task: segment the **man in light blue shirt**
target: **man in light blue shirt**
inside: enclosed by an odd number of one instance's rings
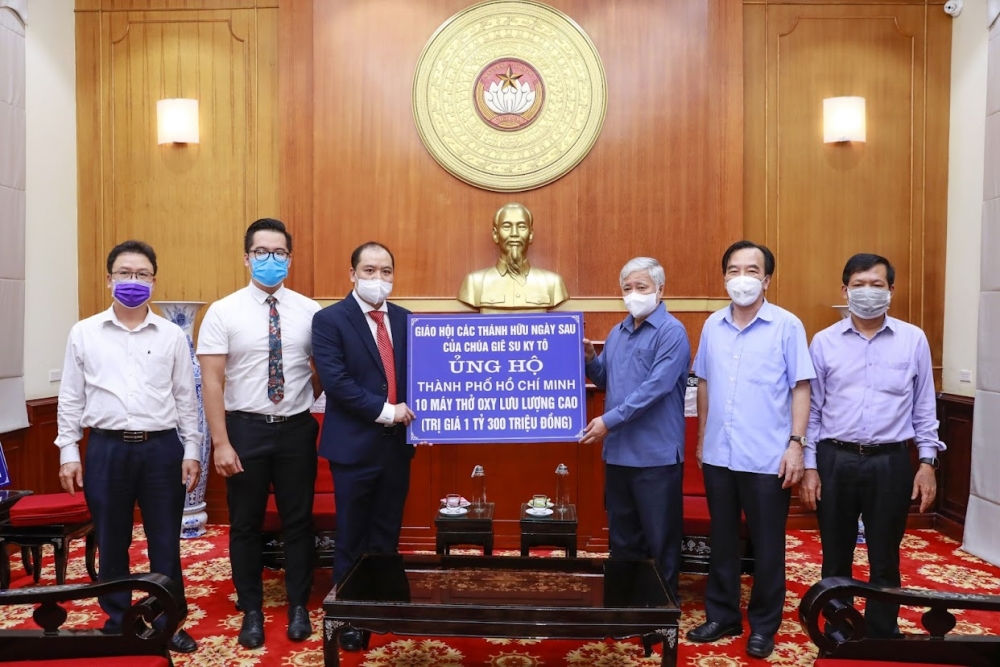
[[[606,393],[604,414],[592,420],[585,429],[581,444],[604,442],[602,457],[606,463],[605,502],[609,520],[609,542],[611,558],[654,559],[666,584],[677,600],[682,534],[682,477],[685,433],[684,396],[690,361],[690,346],[684,327],[661,303],[665,281],[664,269],[655,259],[642,257],[629,261],[621,271],[620,283],[629,316],[610,331],[600,356],[589,339],[584,341],[587,376]]]
[[[764,300],[776,263],[769,249],[746,240],[731,245],[722,258],[722,270],[732,305],[711,315],[704,326],[694,366],[698,387],[699,437],[698,454],[703,470],[711,523],[712,548],[706,598],[706,622],[686,635],[692,641],[711,642],[726,636],[741,635],[739,537],[741,512],[745,514],[755,557],[755,571],[748,615],[751,633],[746,650],[752,657],[765,658],[774,650],[774,636],[780,626],[785,594],[785,529],[792,487],[803,475],[803,443],[809,417],[810,381],[815,376],[802,324],[794,315]]]

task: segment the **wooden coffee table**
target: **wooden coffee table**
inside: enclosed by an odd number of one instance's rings
[[[575,558],[577,554],[577,533],[578,519],[575,505],[569,504],[559,508],[553,508],[552,514],[544,516],[536,516],[529,513],[529,505],[524,502],[521,506],[520,526],[521,534],[520,544],[522,557],[527,557],[531,547],[553,547],[565,550],[567,558]]]
[[[486,503],[481,507],[468,506],[466,514],[454,515],[448,515],[437,512],[434,520],[436,529],[436,554],[448,555],[451,546],[464,545],[482,546],[485,556],[491,556],[493,549],[493,525],[494,503]]]
[[[389,632],[399,635],[593,639],[641,637],[648,656],[654,643],[663,642],[661,666],[676,666],[680,610],[667,589],[652,561],[464,556],[364,555],[353,565],[341,584],[324,599],[324,665],[339,666],[339,630],[346,626],[383,634]]]

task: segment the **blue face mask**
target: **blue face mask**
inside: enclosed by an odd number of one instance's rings
[[[261,259],[251,258],[250,262],[251,274],[254,279],[263,286],[270,288],[281,284],[288,274],[289,261],[282,263],[277,260],[272,256]]]

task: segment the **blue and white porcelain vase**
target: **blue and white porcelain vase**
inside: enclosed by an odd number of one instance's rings
[[[201,368],[196,356],[193,338],[195,320],[198,312],[206,302],[156,301],[152,303],[159,307],[164,317],[180,327],[185,333],[189,346],[195,381],[196,397],[198,405],[198,430],[203,436],[200,454],[201,474],[194,490],[187,494],[181,528],[181,538],[196,538],[206,533],[207,516],[205,497],[209,471],[209,462],[211,451],[211,439],[205,415],[203,401]]]

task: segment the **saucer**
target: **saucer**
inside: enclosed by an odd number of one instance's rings
[[[553,514],[553,510],[549,508],[536,508],[530,507],[526,509],[526,513],[533,516],[548,516]]]
[[[466,507],[451,508],[447,507],[443,507],[438,511],[442,514],[449,515],[462,515],[468,513],[468,508]]]

